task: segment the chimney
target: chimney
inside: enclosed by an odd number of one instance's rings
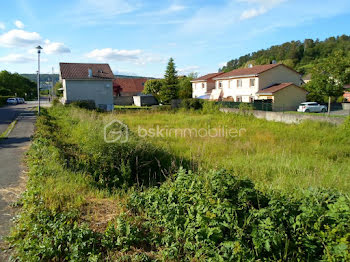
[[[92,69],[90,68],[88,68],[88,77],[91,78],[92,78]]]
[[[254,66],[252,64],[248,64],[248,68],[252,68]]]

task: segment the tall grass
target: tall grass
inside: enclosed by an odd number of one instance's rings
[[[174,137],[156,137],[146,139],[153,144],[161,147],[180,158],[184,158],[196,163],[200,169],[225,168],[242,177],[249,177],[262,189],[292,190],[297,188],[320,187],[335,188],[345,192],[350,192],[350,126],[348,122],[341,126],[337,127],[330,124],[318,122],[304,122],[298,125],[264,121],[250,116],[220,113],[210,114],[203,114],[189,111],[172,114],[161,112],[155,113],[141,112],[115,115],[115,117],[126,123],[132,131],[137,132],[139,127],[147,129],[156,127],[165,128],[218,128],[222,127],[239,129],[243,127],[247,131],[240,137]]]
[[[249,116],[228,115],[216,112],[215,108],[209,107],[202,113],[185,111],[167,112],[144,111],[121,113],[99,113],[72,107],[55,106],[47,110],[38,118],[34,140],[27,157],[30,177],[26,191],[18,204],[22,206],[22,212],[18,217],[10,239],[17,261],[138,261],[183,260],[187,261],[258,260],[345,260],[349,258],[349,181],[349,150],[350,120],[340,127],[310,122],[299,125],[288,125],[259,120]],[[139,126],[143,128],[221,128],[246,128],[241,137],[164,137],[142,138],[137,135]],[[104,126],[116,119],[124,121],[131,128],[130,139],[125,143],[104,143]],[[327,187],[333,189],[299,190],[309,187]],[[182,170],[177,170],[181,165],[195,172]],[[347,192],[342,194],[334,189]]]

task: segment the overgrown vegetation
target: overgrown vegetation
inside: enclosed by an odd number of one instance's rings
[[[215,104],[203,104],[202,110],[183,112],[138,111],[116,114],[99,113],[68,106],[57,105],[43,112],[38,119],[35,137],[27,158],[29,173],[28,189],[18,204],[23,207],[11,235],[10,242],[18,261],[256,261],[284,260],[299,261],[349,261],[350,230],[349,173],[349,120],[344,126],[336,127],[312,122],[298,126],[267,122],[246,116],[218,114]],[[245,135],[238,138],[213,137],[209,138],[169,137],[140,138],[137,134],[139,126],[143,128],[167,127],[186,128],[221,127],[246,128]],[[118,118],[129,125],[130,135],[128,142],[105,143],[103,133],[105,125]],[[123,131],[125,127],[117,125],[116,130]]]
[[[244,67],[248,64],[251,63],[255,65],[268,64],[275,60],[283,63],[294,68],[299,72],[303,74],[310,73],[313,66],[323,59],[333,54],[333,51],[340,50],[349,56],[350,48],[350,36],[344,35],[336,37],[329,37],[323,41],[310,39],[305,39],[303,42],[299,41],[293,41],[284,43],[280,45],[273,46],[267,49],[251,53],[230,61],[220,70],[227,72],[237,68]]]
[[[35,98],[37,94],[36,93],[36,83],[31,81],[28,79],[16,73],[11,73],[7,71],[1,71],[0,74],[0,96],[22,97],[26,99],[27,100]],[[0,104],[1,106],[2,99],[0,100]]]

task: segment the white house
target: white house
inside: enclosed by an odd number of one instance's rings
[[[211,93],[214,88],[215,90],[215,82],[213,79],[213,78],[223,74],[224,73],[210,73],[212,74],[208,74],[196,79],[192,80],[192,97],[195,98],[205,98],[205,97],[209,98]]]
[[[225,100],[239,102],[252,102],[255,100],[263,100],[267,99],[272,100],[276,109],[279,107],[284,110],[288,109],[292,110],[296,109],[299,103],[305,102],[307,92],[299,86],[303,83],[303,81],[300,74],[293,69],[283,64],[269,64],[265,65],[250,66],[247,68],[241,68],[225,73],[219,73],[215,76],[209,77],[214,74],[207,75],[201,78],[193,80],[193,97],[197,97],[205,93],[209,95],[208,99],[213,100]],[[201,90],[199,85],[205,82],[209,83],[209,82],[206,78],[210,80],[210,89],[206,89],[205,84]],[[213,89],[212,85],[212,81],[215,81],[215,85]]]
[[[113,83],[114,75],[109,65],[107,64],[96,64],[74,63],[60,63],[60,81],[62,81],[63,91],[62,103],[69,103],[73,101],[90,100],[95,102],[96,107],[109,111],[113,110],[114,105],[113,100]]]

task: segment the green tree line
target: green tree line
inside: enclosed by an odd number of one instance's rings
[[[237,68],[244,67],[248,64],[258,65],[271,63],[274,60],[285,64],[295,69],[302,74],[310,73],[314,65],[318,63],[322,59],[326,58],[335,51],[341,51],[348,54],[350,53],[350,36],[346,35],[341,35],[343,36],[329,37],[323,41],[310,39],[306,39],[303,41],[293,41],[284,43],[280,45],[274,45],[267,49],[263,49],[240,57],[229,61],[224,67],[219,69],[219,71],[227,72]]]
[[[36,83],[24,77],[17,73],[11,73],[5,70],[0,72],[0,96],[11,96],[22,97],[26,99],[32,99],[36,97],[37,96],[36,91]]]

